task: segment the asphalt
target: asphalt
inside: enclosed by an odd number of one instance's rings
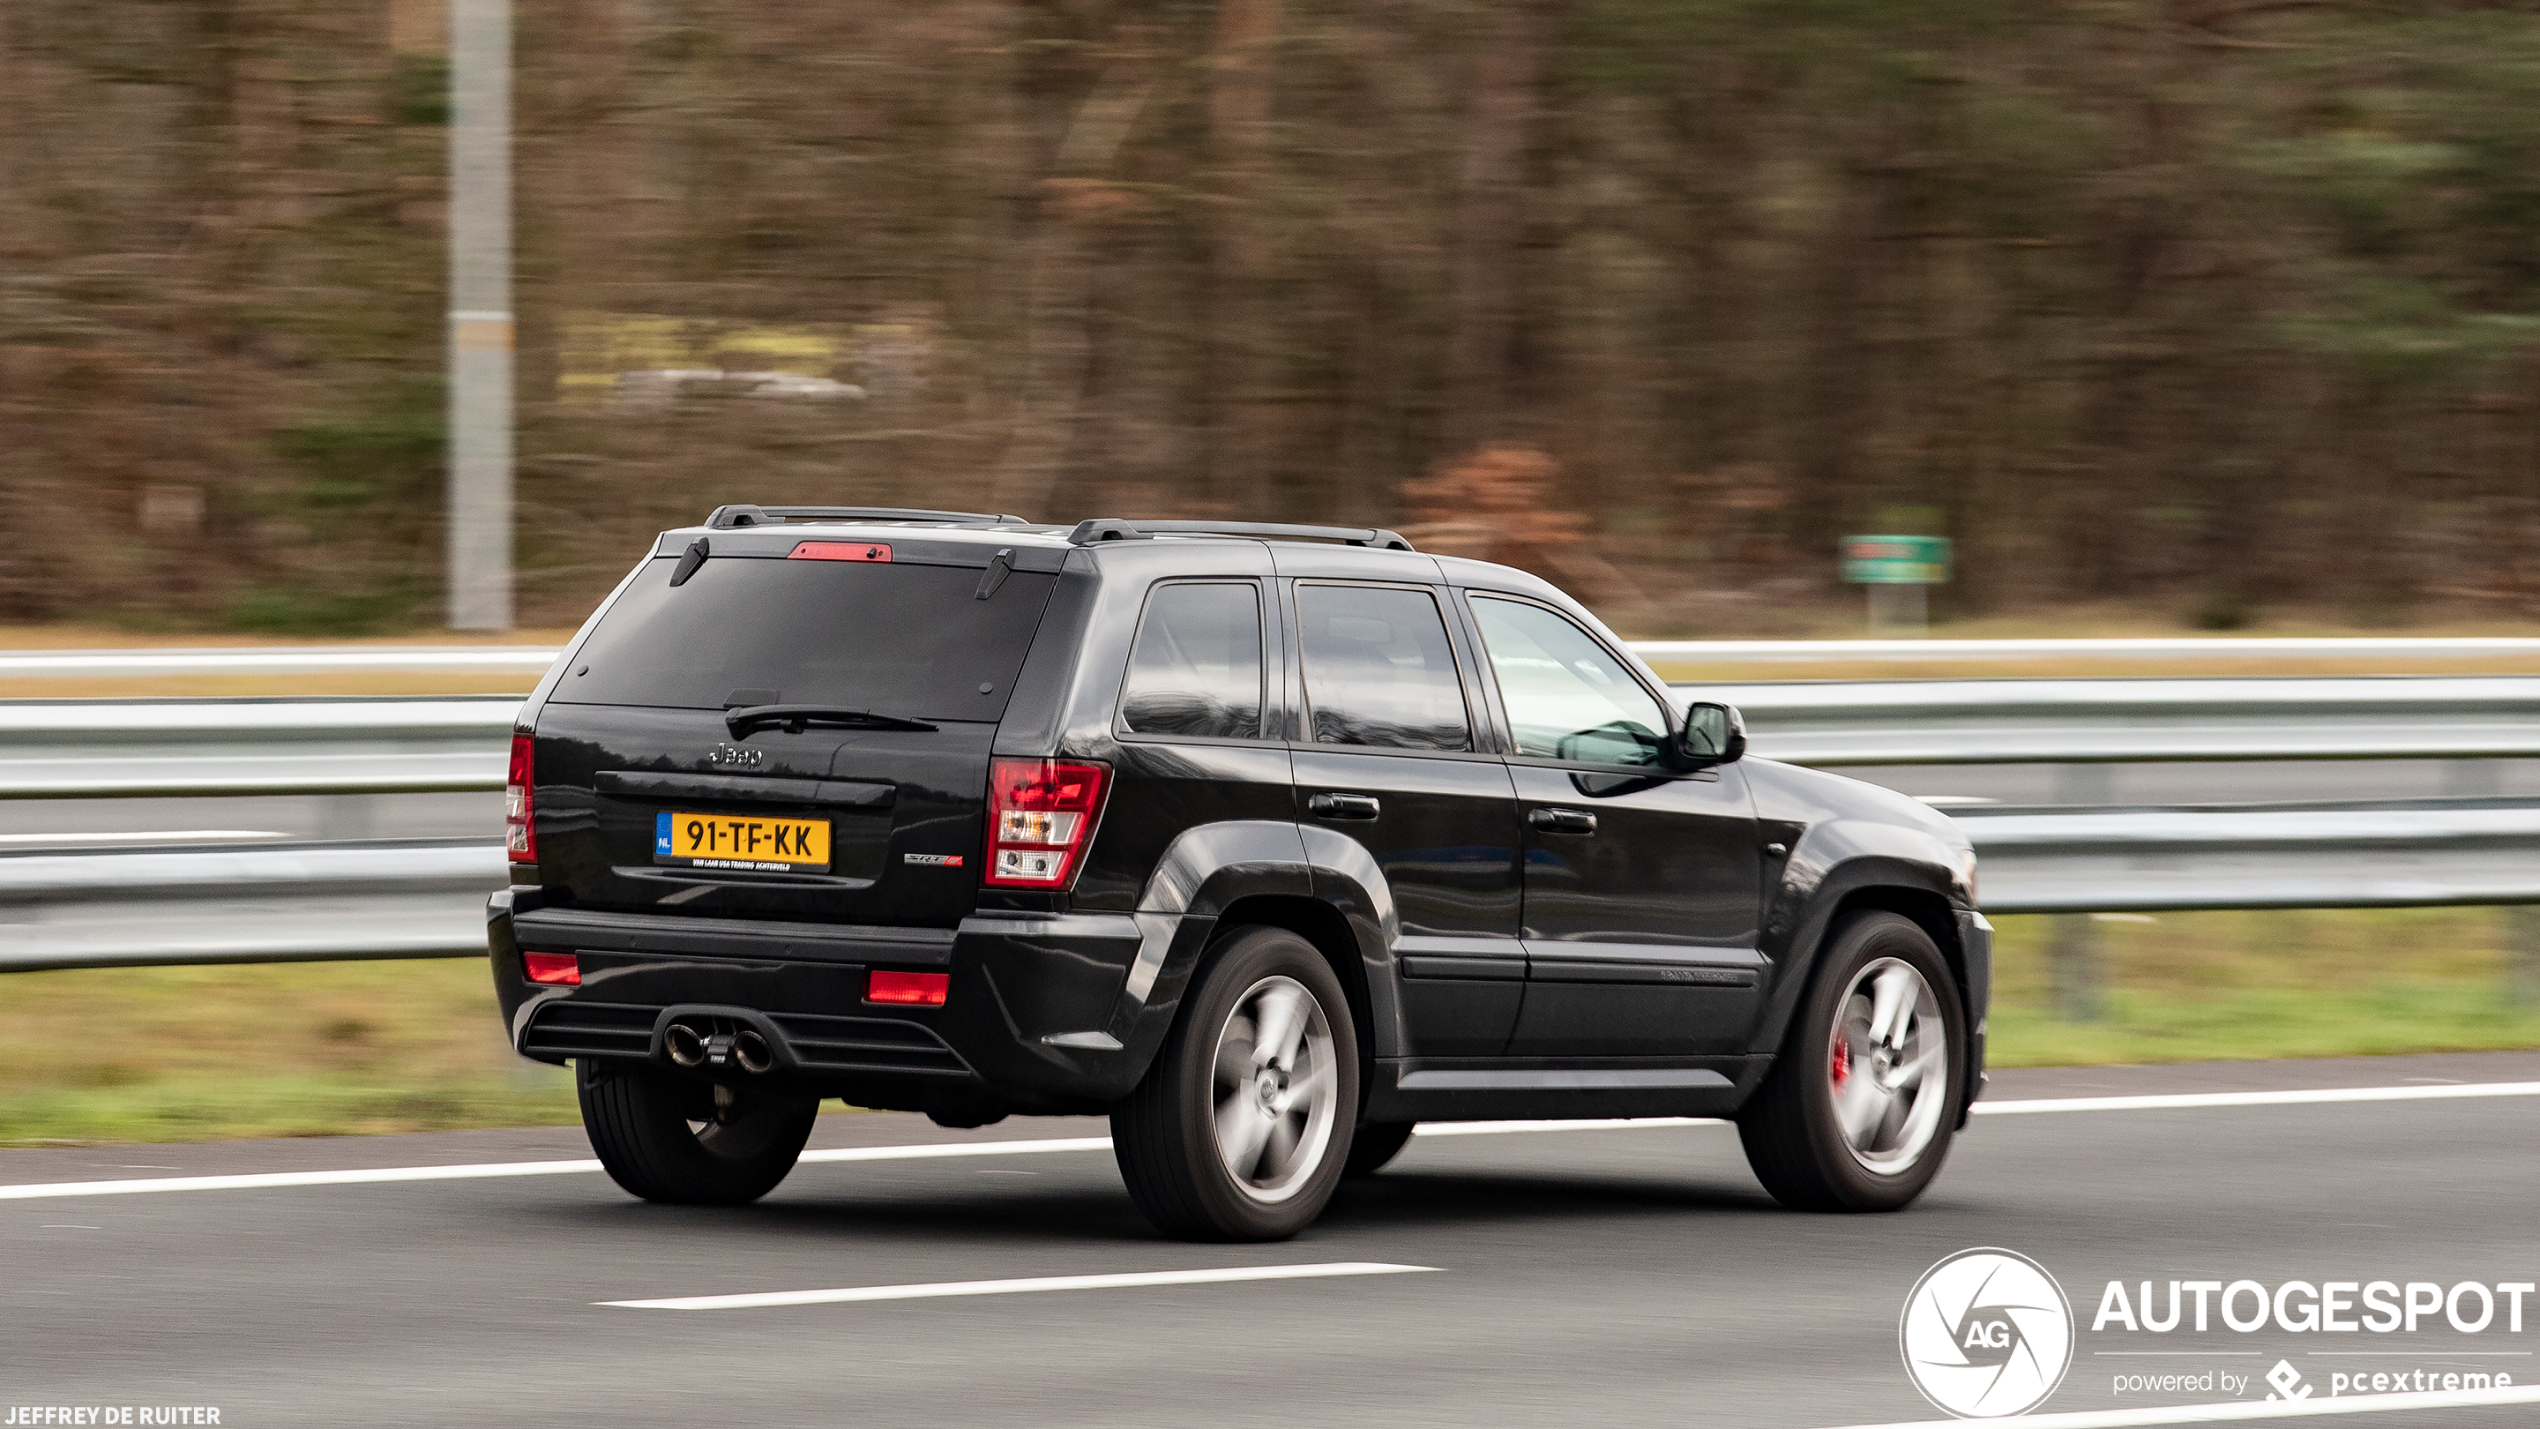
[[[1281,1246],[1199,1246],[1160,1239],[1138,1218],[1101,1150],[808,1163],[759,1206],[713,1211],[646,1206],[591,1173],[0,1200],[0,1423],[20,1405],[212,1405],[225,1425],[1442,1425],[1747,1425],[1784,1429],[1938,1419],[1899,1366],[1897,1317],[1921,1272],[1959,1249],[1999,1245],[2033,1257],[2056,1275],[2080,1319],[2080,1353],[2049,1411],[2227,1400],[2220,1393],[2116,1396],[2111,1373],[2156,1367],[2261,1374],[2282,1357],[2322,1386],[2338,1366],[2500,1369],[2539,1381],[2540,1302],[2522,1333],[2357,1335],[2331,1346],[2384,1358],[2328,1360],[2318,1335],[2088,1332],[2108,1279],[2540,1281],[2540,1224],[2531,1196],[2540,1096],[1987,1115],[1976,1120],[1930,1195],[1905,1214],[1869,1217],[1799,1216],[1769,1202],[1745,1169],[1733,1129],[1716,1125],[1419,1137],[1387,1173],[1347,1188],[1316,1228]],[[0,1185],[586,1158],[569,1128],[281,1142],[0,1151]],[[2540,1081],[2540,1056],[2514,1054],[2004,1073],[1993,1100]],[[682,1312],[607,1307],[608,1300],[1335,1262],[1432,1266],[1426,1273]],[[1103,1135],[1102,1122],[1030,1120],[967,1133],[879,1114],[824,1117],[815,1146],[867,1147]],[[2358,1422],[2486,1429],[2540,1418],[2528,1406],[2377,1415]]]

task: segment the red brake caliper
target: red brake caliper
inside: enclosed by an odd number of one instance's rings
[[[1840,1088],[1847,1080],[1850,1072],[1851,1055],[1848,1039],[1838,1033],[1832,1044],[1830,1075],[1832,1084]]]

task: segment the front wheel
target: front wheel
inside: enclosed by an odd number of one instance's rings
[[[1952,1141],[1964,1075],[1965,1019],[1955,980],[1932,939],[1917,923],[1891,912],[1857,915],[1834,931],[1774,1067],[1737,1120],[1751,1168],[1770,1194],[1793,1209],[1859,1212],[1897,1210],[1913,1201],[1937,1174]]]
[[[1139,1086],[1111,1112],[1115,1154],[1132,1199],[1151,1221],[1170,1235],[1205,1240],[1276,1240],[1295,1235],[1318,1216],[1333,1193],[1349,1155],[1352,1117],[1359,1098],[1357,1051],[1349,1006],[1332,968],[1309,942],[1283,928],[1252,927],[1230,934],[1207,957],[1160,1052]]]
[[[773,1189],[794,1167],[817,1118],[817,1100],[687,1078],[650,1066],[617,1066],[584,1058],[577,1063],[577,1086],[586,1132],[605,1170],[625,1191],[650,1201],[697,1205],[737,1205],[754,1201]]]

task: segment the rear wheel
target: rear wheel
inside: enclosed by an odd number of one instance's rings
[[[1357,1050],[1347,1000],[1330,966],[1306,940],[1282,929],[1255,927],[1233,933],[1211,951],[1162,1049],[1139,1087],[1112,1111],[1115,1155],[1132,1198],[1145,1215],[1166,1233],[1196,1240],[1273,1240],[1295,1235],[1319,1215],[1340,1179],[1350,1148],[1351,1120],[1342,1110],[1358,1104]]]
[[[606,1171],[624,1190],[648,1200],[677,1204],[734,1205],[752,1202],[774,1188],[793,1168],[816,1120],[817,1100],[679,1076],[651,1066],[619,1066],[584,1058],[577,1065],[577,1084],[586,1132]]]
[[[1912,1202],[1939,1172],[1955,1130],[1963,1077],[1964,1016],[1955,980],[1932,940],[1917,923],[1891,912],[1857,915],[1833,933],[1778,1060],[1737,1121],[1751,1167],[1773,1197],[1796,1210],[1892,1211]]]
[[[1395,1159],[1408,1143],[1414,1128],[1412,1123],[1368,1123],[1357,1126],[1351,1142],[1343,1173],[1345,1178],[1359,1178],[1374,1174]]]

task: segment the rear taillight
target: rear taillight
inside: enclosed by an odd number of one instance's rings
[[[516,863],[536,863],[537,856],[533,818],[533,741],[529,735],[515,734],[512,740],[507,781],[505,819],[509,859]]]
[[[1102,765],[1025,759],[996,759],[991,765],[988,860],[983,879],[989,886],[1062,889],[1069,883],[1098,819],[1107,781],[1107,769]]]
[[[579,985],[581,981],[577,954],[559,953],[525,952],[523,956],[526,978],[533,983],[555,985]]]

